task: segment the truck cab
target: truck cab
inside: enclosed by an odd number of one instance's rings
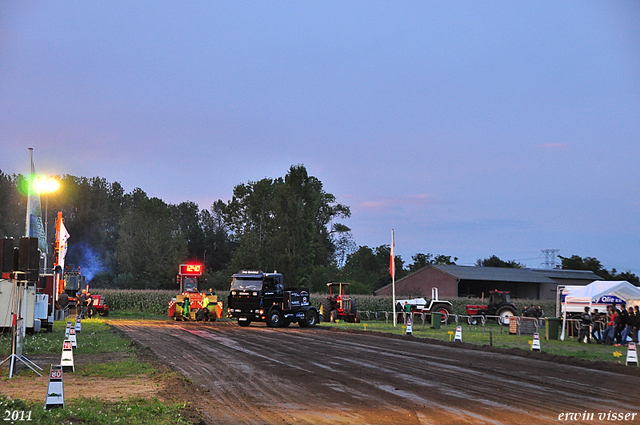
[[[301,327],[315,326],[318,320],[317,310],[310,303],[310,294],[308,288],[300,288],[284,289],[283,276],[279,272],[267,273],[257,270],[243,270],[233,275],[228,300],[228,317],[236,318],[240,326],[248,326],[252,321],[265,322],[270,327],[284,327],[296,321]]]

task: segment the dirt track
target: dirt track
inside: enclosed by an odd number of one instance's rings
[[[273,329],[258,325],[242,328],[233,323],[193,323],[117,321],[111,323],[141,345],[150,347],[162,362],[169,364],[207,390],[202,406],[209,424],[455,424],[466,423],[481,424],[612,423],[598,420],[598,413],[619,412],[640,414],[640,378],[632,376],[508,355],[433,344],[409,338],[395,338],[373,333],[333,332],[323,328],[301,329],[294,325],[284,329]],[[593,421],[558,421],[558,415],[565,412],[582,413],[586,411],[595,413]],[[621,423],[640,423],[639,415],[634,420]]]

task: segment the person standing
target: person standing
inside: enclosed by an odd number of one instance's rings
[[[189,297],[185,297],[184,299],[183,314],[183,320],[189,320],[190,316],[190,301]]]
[[[81,319],[85,319],[86,309],[86,289],[83,289],[78,297],[76,307],[80,306],[80,310],[79,314]]]
[[[623,307],[622,312],[616,309],[614,322],[615,326],[614,332],[615,346],[622,346],[622,332],[626,325],[625,316],[621,313],[626,311]]]
[[[405,324],[407,320],[407,317],[412,318],[410,317],[411,313],[411,305],[409,305],[407,301],[405,301],[404,308]]]
[[[587,305],[584,309],[584,313],[582,313],[581,317],[580,330],[578,340],[579,343],[582,343],[585,337],[586,337],[588,345],[592,342],[590,336],[591,332],[590,328],[592,323],[590,312],[589,313],[590,309]]]
[[[594,341],[599,344],[603,344],[603,326],[602,319],[597,308],[593,312],[592,316],[593,330],[591,335]]]

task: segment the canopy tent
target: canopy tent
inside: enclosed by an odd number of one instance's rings
[[[594,281],[594,282],[568,294],[564,301],[568,303],[577,302],[599,304],[613,304],[611,303],[633,305],[640,304],[640,289],[627,281]]]

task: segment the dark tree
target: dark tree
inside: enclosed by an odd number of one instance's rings
[[[475,266],[482,267],[491,267],[512,268],[525,268],[525,266],[513,260],[509,261],[504,261],[494,255],[490,257],[483,259],[478,259]]]

